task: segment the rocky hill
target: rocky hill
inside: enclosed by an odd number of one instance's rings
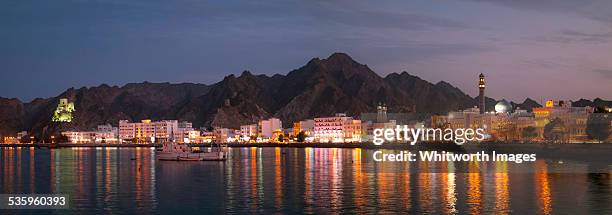
[[[119,119],[138,120],[147,118],[164,119],[173,119],[177,117],[177,110],[193,99],[205,94],[209,87],[201,84],[146,83],[128,84],[122,87],[103,85],[96,87],[75,89],[71,88],[56,97],[45,99],[36,99],[29,103],[23,103],[16,99],[0,99],[0,134],[11,134],[22,130],[29,131],[39,134],[45,131],[49,133],[56,133],[60,130],[86,130],[94,128],[99,124],[110,123],[116,126]],[[76,110],[73,115],[74,119],[71,123],[64,123],[60,124],[51,122],[52,115],[59,102],[59,98],[66,98],[75,104]]]
[[[511,102],[513,108],[518,108],[529,111],[532,111],[532,109],[538,107],[542,107],[542,105],[533,100],[529,98],[527,98],[521,103],[517,103]]]
[[[389,112],[443,113],[475,106],[476,100],[447,82],[430,83],[406,72],[389,74],[385,77],[381,77],[366,65],[358,63],[345,53],[335,53],[325,59],[314,58],[305,65],[284,75],[254,75],[247,71],[238,76],[232,75],[227,76],[220,82],[210,85],[199,84],[141,83],[128,84],[122,87],[103,85],[88,88],[70,89],[55,97],[44,99],[36,99],[26,104],[16,99],[0,99],[0,133],[5,134],[25,130],[39,134],[44,130],[49,133],[55,133],[60,130],[87,130],[95,128],[99,124],[110,123],[116,126],[121,119],[136,121],[143,119],[161,120],[166,119],[175,119],[192,121],[194,126],[238,128],[242,124],[253,123],[262,118],[279,117],[288,128],[293,121],[322,116],[329,116],[340,111],[356,116],[364,112],[375,112],[377,103],[385,103],[389,108]],[[75,103],[74,122],[62,124],[51,123],[51,116],[61,97]],[[540,105],[529,99],[516,106],[526,109]],[[487,97],[487,110],[492,110],[496,100]]]
[[[612,107],[612,101],[610,101],[604,100],[600,98],[597,98],[593,100],[593,101],[585,99],[581,99],[572,103],[573,106],[578,107],[584,107],[588,106],[593,107]]]

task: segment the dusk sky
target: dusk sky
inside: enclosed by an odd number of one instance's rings
[[[453,84],[472,96],[477,96],[477,75],[482,72],[487,76],[487,95],[497,99],[504,98],[520,102],[529,96],[538,102],[547,98],[570,99],[603,97],[612,100],[612,1],[562,0],[470,1],[209,1],[111,0],[55,0],[49,1],[5,0],[0,2],[0,74],[3,80],[0,84],[0,97],[16,97],[29,102],[32,98],[55,96],[70,87],[95,86],[105,83],[119,86],[132,82],[187,82],[211,84],[221,80],[224,76],[249,70],[256,74],[284,74],[303,65],[313,57],[325,58],[334,52],[345,52],[382,76],[395,72],[407,71],[433,83],[443,80]]]

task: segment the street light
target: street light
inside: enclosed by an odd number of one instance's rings
[[[35,143],[34,142],[34,136],[30,136],[31,144]]]

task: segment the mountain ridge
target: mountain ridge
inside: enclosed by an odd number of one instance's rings
[[[116,126],[119,120],[123,119],[135,121],[146,119],[160,120],[173,119],[192,121],[195,127],[222,127],[237,128],[243,124],[254,123],[258,120],[270,117],[279,117],[283,122],[285,127],[290,127],[292,122],[315,117],[330,116],[340,111],[355,116],[365,112],[375,112],[377,103],[385,103],[391,112],[415,112],[431,114],[445,114],[449,111],[463,109],[476,106],[478,101],[444,80],[434,84],[406,72],[392,73],[382,77],[370,69],[367,65],[358,63],[345,53],[334,53],[325,59],[313,58],[304,65],[283,75],[255,75],[245,70],[239,75],[230,74],[218,82],[210,85],[194,83],[129,83],[120,87],[103,84],[93,87],[69,88],[58,96],[44,99],[38,98],[26,103],[13,99],[0,98],[0,134],[8,134],[23,130],[37,132],[44,130],[55,132],[62,130],[87,130],[92,129],[99,124],[110,123]],[[66,98],[75,103],[76,109],[73,122],[61,126],[50,122],[52,114],[60,98]],[[523,103],[514,105],[522,108],[540,105],[530,99],[526,99]],[[487,110],[492,110],[496,100],[487,97]]]

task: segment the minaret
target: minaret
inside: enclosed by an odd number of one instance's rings
[[[483,114],[485,113],[485,76],[481,73],[479,76],[479,96],[480,106],[479,104],[480,113]]]

